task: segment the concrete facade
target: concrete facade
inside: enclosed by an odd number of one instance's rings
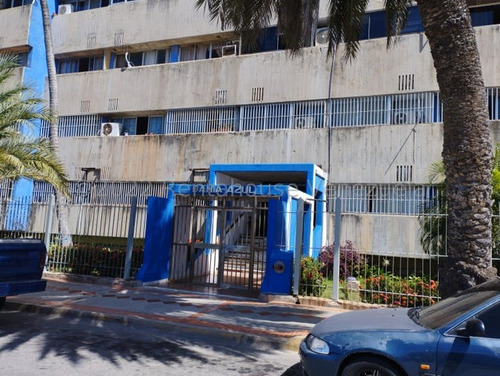
[[[216,163],[300,163],[307,160],[320,166],[326,171],[329,164],[327,151],[330,132],[331,142],[330,183],[396,183],[396,165],[414,165],[414,181],[426,184],[429,164],[439,160],[442,146],[442,125],[419,124],[415,127],[406,125],[389,125],[382,127],[366,127],[333,129],[271,130],[265,131],[178,135],[164,135],[125,137],[99,137],[63,138],[60,144],[61,157],[66,161],[71,180],[81,175],[81,167],[101,167],[101,177],[107,180],[156,181],[187,181],[193,169]]]
[[[54,15],[52,22],[56,62],[102,57],[102,69],[66,72],[58,75],[59,115],[66,118],[92,116],[108,121],[130,117],[168,116],[170,111],[197,110],[215,111],[224,107],[234,107],[236,112],[245,106],[323,101],[328,104],[337,99],[357,100],[366,97],[366,101],[393,96],[410,96],[422,93],[437,93],[438,87],[428,42],[421,31],[399,36],[394,46],[387,50],[385,38],[362,40],[356,60],[346,62],[343,58],[344,48],[341,44],[331,61],[324,45],[306,48],[294,57],[282,50],[208,58],[203,54],[214,46],[238,44],[238,37],[230,30],[223,30],[201,10],[195,10],[195,0],[134,0],[99,8]],[[153,134],[107,137],[96,131],[93,136],[59,138],[60,153],[72,181],[83,180],[82,168],[100,170],[99,178],[104,181],[139,182],[187,181],[193,170],[220,163],[309,163],[318,165],[327,172],[329,185],[375,184],[412,186],[428,184],[427,173],[431,164],[441,159],[443,130],[436,114],[434,119],[397,124],[393,121],[356,126],[334,127],[320,126],[309,129],[277,129],[246,131],[220,129],[215,133]],[[345,219],[361,250],[390,249],[412,253],[419,253],[417,217],[375,219],[363,212]],[[39,46],[29,40],[30,29],[40,30],[40,25],[34,26],[32,14],[40,11],[39,2],[35,0],[33,4],[0,10],[0,50],[19,53],[31,51],[28,65],[16,71],[20,79],[36,74],[41,96],[46,77],[38,69],[45,67]],[[500,86],[500,69],[496,46],[500,37],[500,25],[493,23],[475,28],[481,56],[485,86],[495,90]],[[165,62],[150,65],[115,67],[118,56],[157,50],[168,51]],[[400,166],[411,167],[411,178],[402,182],[397,172]],[[366,10],[370,12],[383,10],[384,0],[372,0]],[[328,1],[322,0],[318,27],[324,26]],[[491,124],[495,140],[500,141],[499,125],[497,120]],[[182,59],[184,49],[196,53],[197,59]],[[404,239],[394,240],[401,231],[409,235]],[[499,5],[500,1],[487,1],[485,5]],[[404,80],[411,80],[411,86],[400,85]],[[225,93],[221,103],[217,93]],[[55,8],[64,3],[55,1]]]

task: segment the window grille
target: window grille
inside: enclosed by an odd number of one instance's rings
[[[165,120],[165,134],[237,131],[250,131],[284,129],[307,129],[328,127],[351,127],[394,124],[438,123],[443,122],[443,109],[438,92],[422,92],[379,96],[348,98],[337,98],[329,100],[246,105],[241,107],[230,106],[175,110],[167,110]],[[97,129],[92,126],[90,131],[80,129],[88,126],[82,123],[89,122],[81,119],[101,118],[96,115],[60,117],[60,137],[94,136],[99,135],[100,120],[96,123]],[[487,88],[487,96],[490,120],[500,120],[500,88]],[[111,98],[108,103],[110,111],[118,109],[118,98]],[[42,124],[42,136],[48,137],[48,124]],[[81,108],[83,112],[88,109],[89,103],[83,100]],[[227,100],[227,93],[223,92],[221,101]]]
[[[344,127],[373,125],[396,124],[409,124],[442,122],[442,116],[441,103],[437,92],[425,92],[421,93],[398,94],[382,96],[332,99],[332,125],[335,127]]]
[[[132,197],[138,197],[138,205],[147,206],[147,199],[149,196],[166,197],[168,193],[168,183],[164,182],[110,182],[70,181],[69,186],[71,197],[70,204],[120,205],[129,205]],[[50,195],[54,194],[54,190],[52,186],[45,182],[35,181],[33,196],[35,202],[43,203],[48,202]]]
[[[59,137],[81,137],[96,136],[100,134],[100,128],[103,120],[101,116],[95,115],[83,115],[79,116],[62,116],[58,118],[58,133]],[[41,124],[41,137],[48,138],[50,133],[50,123],[43,121]]]
[[[437,208],[439,203],[443,198],[435,186],[429,185],[416,185],[352,184],[330,184],[327,190],[328,210],[333,212],[335,199],[340,198],[342,205],[342,213],[383,214],[406,215],[417,215],[422,214],[431,208]]]
[[[190,110],[180,110],[168,111],[166,119],[166,134],[187,133],[218,132],[237,130],[237,109],[234,107],[221,107],[219,108],[200,109]]]

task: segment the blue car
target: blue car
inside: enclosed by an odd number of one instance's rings
[[[485,376],[500,375],[500,278],[474,287],[429,307],[421,308],[388,308],[357,311],[336,315],[324,320],[316,325],[300,345],[301,364],[304,376]]]

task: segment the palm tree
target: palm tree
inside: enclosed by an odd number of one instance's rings
[[[57,155],[59,155],[58,122],[58,93],[54,53],[53,49],[51,23],[50,14],[46,0],[40,0],[42,14],[44,35],[46,58],[48,74],[49,98],[49,105],[52,117],[50,124],[50,131],[49,138],[52,148]],[[56,189],[56,207],[58,222],[60,240],[62,246],[68,246],[72,245],[72,240],[69,228],[69,215],[66,197],[62,192]]]
[[[448,201],[448,227],[447,235],[448,257],[441,266],[440,277],[440,294],[444,297],[496,276],[496,270],[491,265],[492,243],[491,171],[493,154],[485,90],[477,45],[466,0],[417,0],[418,6],[433,59],[444,109],[444,139],[442,155],[446,173],[446,193]],[[197,0],[197,7],[205,6],[213,20],[219,19],[222,27],[233,27],[242,34],[244,44],[250,37],[258,35],[258,30],[268,25],[276,14],[278,25],[289,48],[296,49],[305,45],[293,30],[296,25],[304,25],[312,13],[302,13],[303,9],[318,8],[317,0]],[[359,47],[358,41],[369,0],[329,0],[329,51],[333,53],[335,46],[342,42],[346,43],[346,58],[354,58]],[[385,0],[388,45],[404,26],[408,15],[409,0]]]
[[[437,194],[432,202],[426,204],[423,214],[419,216],[419,221],[421,228],[421,234],[420,241],[424,251],[428,254],[433,254],[446,255],[446,239],[445,239],[447,223],[446,214],[447,210],[445,169],[442,160],[432,164],[429,170],[428,177],[429,183],[434,184],[437,190]],[[500,212],[500,144],[496,144],[495,149],[491,184],[492,188],[493,216],[499,218]],[[493,254],[497,257],[500,250],[500,224],[498,219],[493,222],[492,231]]]
[[[278,14],[278,25],[283,43],[294,52],[303,47],[309,47],[313,45],[316,32],[320,0],[276,0],[272,1],[266,0],[197,0],[197,7],[206,6],[212,20],[219,19],[222,28],[231,27],[240,34],[243,46],[250,49],[254,47],[261,31],[271,23],[274,15]]]
[[[64,168],[58,159],[48,141],[23,134],[19,131],[20,127],[26,127],[28,131],[32,121],[37,119],[49,121],[51,118],[47,110],[41,108],[42,100],[30,95],[30,88],[18,84],[13,87],[9,86],[16,64],[17,56],[0,54],[0,104],[0,180],[5,179],[15,180],[21,177],[48,182],[65,194],[69,196],[68,185]]]

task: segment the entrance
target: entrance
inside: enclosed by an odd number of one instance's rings
[[[201,285],[225,289],[236,289],[245,290],[252,294],[258,293],[265,272],[268,204],[269,197],[205,197],[176,195],[175,200],[173,233],[170,263],[169,282],[173,284],[182,283]]]

